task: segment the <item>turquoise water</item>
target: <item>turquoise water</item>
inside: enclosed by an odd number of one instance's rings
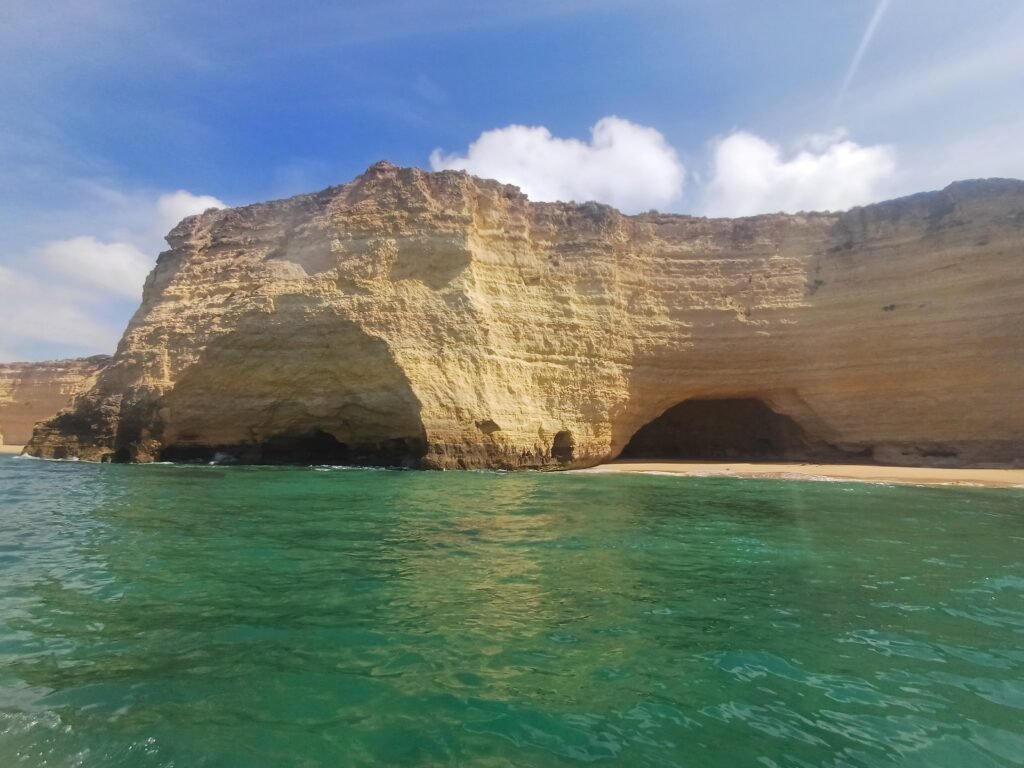
[[[185,466],[104,466],[5,459],[0,466],[0,766],[309,766],[398,765],[542,766],[594,762],[630,766],[1007,766],[1024,764],[1024,493],[1017,491],[613,475],[454,473]]]

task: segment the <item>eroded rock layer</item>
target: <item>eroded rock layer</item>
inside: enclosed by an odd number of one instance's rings
[[[998,180],[956,183],[945,189],[840,213],[769,215],[730,220],[656,214],[626,216],[604,205],[532,204],[516,188],[454,172],[430,173],[381,163],[347,185],[281,201],[205,213],[185,220],[171,232],[112,365],[72,409],[39,426],[27,450],[35,455],[135,461],[226,456],[253,462],[285,460],[401,464],[441,468],[586,466],[616,457],[640,429],[685,401],[698,399],[761,405],[784,420],[763,422],[774,451],[790,457],[839,456],[901,464],[1020,465],[1024,452],[1024,182]]]
[[[93,387],[100,370],[110,364],[111,358],[105,354],[92,357],[41,362],[0,363],[0,445],[23,445],[30,440],[35,423],[52,417],[59,411],[69,405],[74,396]]]

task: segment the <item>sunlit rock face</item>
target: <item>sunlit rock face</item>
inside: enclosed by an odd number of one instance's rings
[[[111,358],[105,354],[93,357],[39,362],[0,363],[0,445],[23,445],[29,441],[35,424],[54,415],[69,404],[74,396],[91,388],[95,384],[98,371],[110,364]]]
[[[171,232],[112,365],[72,409],[38,427],[28,449],[33,455],[131,461],[210,459],[258,462],[375,463],[442,468],[587,466],[616,457],[641,428],[688,399],[749,404],[752,429],[778,428],[766,438],[742,434],[744,413],[723,416],[723,429],[737,438],[721,455],[739,458],[780,434],[783,455],[810,454],[899,464],[1020,465],[1024,449],[1024,182],[1001,180],[961,182],[942,190],[843,212],[713,219],[657,214],[626,216],[603,205],[530,203],[516,188],[454,172],[430,173],[381,163],[348,184],[311,195],[188,217]]]

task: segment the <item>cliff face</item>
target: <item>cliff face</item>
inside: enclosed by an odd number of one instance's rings
[[[435,467],[586,466],[616,457],[643,426],[667,414],[639,438],[649,450],[668,449],[673,420],[688,418],[683,402],[709,400],[735,416],[734,432],[757,419],[763,433],[739,439],[739,453],[764,448],[765,455],[871,459],[902,464],[1020,464],[1024,450],[1024,182],[1000,180],[957,183],[943,190],[834,214],[767,215],[733,220],[654,214],[627,217],[601,204],[531,204],[516,188],[454,172],[431,173],[379,164],[351,183],[319,193],[187,218],[171,232],[113,362],[75,408],[39,426],[27,450],[34,455],[102,460],[208,459],[219,452],[244,461],[380,462]]]
[[[96,383],[97,373],[111,362],[111,356],[99,355],[87,358],[51,361],[0,364],[0,445],[23,445],[29,441],[35,424],[54,415],[69,404],[74,396],[91,388]]]

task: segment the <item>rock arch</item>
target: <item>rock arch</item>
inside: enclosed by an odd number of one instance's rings
[[[563,429],[556,433],[553,439],[550,451],[551,457],[561,464],[569,464],[574,460],[577,443],[574,435],[571,430]]]
[[[687,398],[670,407],[635,431],[618,456],[625,459],[661,459],[769,461],[802,460],[837,460],[851,456],[828,443],[816,424],[803,423],[780,409],[775,408],[763,397],[745,395],[730,397],[705,397]]]
[[[157,457],[164,460],[215,460],[281,464],[359,464],[417,466],[427,450],[419,399],[385,342],[366,333],[354,323],[333,313],[296,307],[284,313],[286,317],[264,315],[239,324],[236,331],[211,341],[201,356],[154,405],[154,434],[161,446]]]

